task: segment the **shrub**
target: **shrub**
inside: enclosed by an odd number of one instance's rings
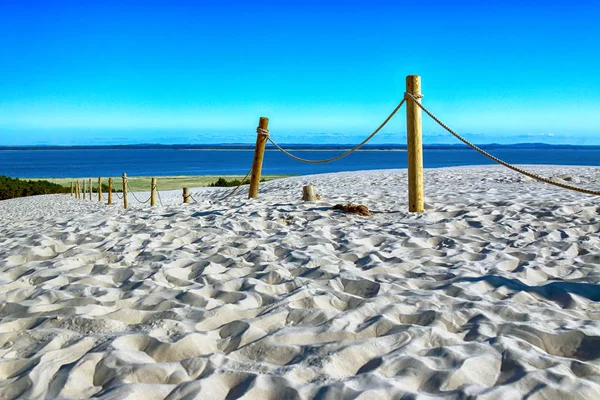
[[[240,185],[241,181],[238,179],[236,179],[229,181],[222,177],[219,177],[217,181],[212,183],[207,186],[212,187],[234,187]],[[245,185],[251,183],[249,182],[251,181],[247,180],[242,183]],[[261,182],[265,182],[265,181],[264,177],[261,181]]]
[[[4,175],[0,175],[0,200],[10,199],[11,198],[22,197],[45,194],[66,193],[70,193],[70,188],[65,187],[60,185],[43,180],[34,181],[32,180],[23,180],[16,178],[11,178]]]

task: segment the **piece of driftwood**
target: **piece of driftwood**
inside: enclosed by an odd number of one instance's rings
[[[305,201],[315,201],[320,199],[320,195],[315,193],[315,189],[313,185],[303,186],[303,193],[302,200]]]
[[[371,216],[375,214],[370,211],[369,211],[368,207],[364,205],[359,205],[349,203],[345,205],[341,204],[337,204],[332,207],[332,209],[337,210],[341,210],[346,213],[350,213],[357,214],[363,216]]]

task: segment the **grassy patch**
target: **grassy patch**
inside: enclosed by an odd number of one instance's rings
[[[241,175],[231,175],[224,178],[221,176],[172,176],[156,177],[158,190],[170,190],[181,189],[184,187],[192,188],[197,187],[206,187],[216,182],[221,178],[227,181],[233,181],[237,179],[238,183],[232,186],[236,186],[245,177]],[[151,177],[128,177],[128,183],[132,191],[150,191],[151,181]],[[82,182],[83,178],[50,178],[46,180],[63,186],[69,188],[71,183],[78,179]],[[266,175],[262,177],[266,181],[288,177],[293,175]],[[114,189],[122,189],[122,180],[120,176],[118,177],[113,177],[113,185]],[[103,184],[108,183],[108,177],[103,178]],[[97,178],[93,178],[93,183],[97,184]]]

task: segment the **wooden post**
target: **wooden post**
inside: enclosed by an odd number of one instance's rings
[[[89,178],[89,199],[91,202],[92,198],[92,194],[93,190],[92,185],[92,180],[93,179]]]
[[[256,144],[253,162],[251,180],[248,198],[254,198],[258,196],[259,185],[260,181],[265,148],[268,135],[260,132],[260,129],[267,130],[269,120],[265,117],[260,117],[259,121]]]
[[[102,201],[102,180],[100,176],[98,179],[98,201]]]
[[[124,208],[126,209],[128,208],[127,189],[127,178],[126,173],[124,173],[122,174],[123,186],[123,192]]]
[[[183,202],[186,204],[190,203],[189,190],[187,187],[184,187],[183,190]]]
[[[86,196],[86,182],[84,178],[82,181],[82,199],[85,200]]]
[[[156,182],[156,178],[151,178],[151,196],[150,203],[151,206],[155,206],[156,204],[156,193],[157,187]]]
[[[72,192],[74,191],[73,188],[74,190],[73,186],[73,182],[71,180],[70,187],[70,192],[72,197],[74,193]]]
[[[80,187],[79,180],[77,180],[76,183],[75,194],[77,199],[79,199],[80,193]]]
[[[315,191],[315,189],[313,185],[306,185],[308,186],[303,186],[303,193],[302,200],[305,201],[310,201],[312,202],[318,200],[318,197]]]
[[[110,205],[112,204],[112,198],[113,184],[113,180],[114,179],[110,178],[108,180],[108,199],[107,204]]]
[[[422,131],[422,115],[420,107],[409,97],[406,102],[407,118],[407,139],[408,161],[408,184],[409,194],[408,199],[410,212],[424,212],[423,175]],[[421,92],[421,85],[420,76],[416,75],[410,75],[406,77],[406,92],[411,94],[416,97],[416,101],[420,102]]]

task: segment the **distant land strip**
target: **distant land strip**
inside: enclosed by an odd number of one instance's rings
[[[229,150],[254,150],[255,144],[175,144],[171,145],[157,144],[132,144],[130,145],[75,145],[71,146],[51,145],[9,146],[0,146],[0,151],[39,150],[101,150],[105,149],[116,150]],[[600,149],[600,145],[579,145],[557,144],[533,143],[501,144],[490,143],[478,146],[485,149],[584,149],[588,150],[595,149]],[[345,150],[353,148],[356,145],[350,144],[323,144],[319,145],[309,144],[290,143],[280,145],[288,150]],[[361,150],[406,150],[407,145],[391,144],[372,144],[363,146]],[[469,148],[460,142],[459,144],[427,144],[423,145],[423,149],[460,149]],[[267,145],[267,150],[276,149],[271,145]]]

